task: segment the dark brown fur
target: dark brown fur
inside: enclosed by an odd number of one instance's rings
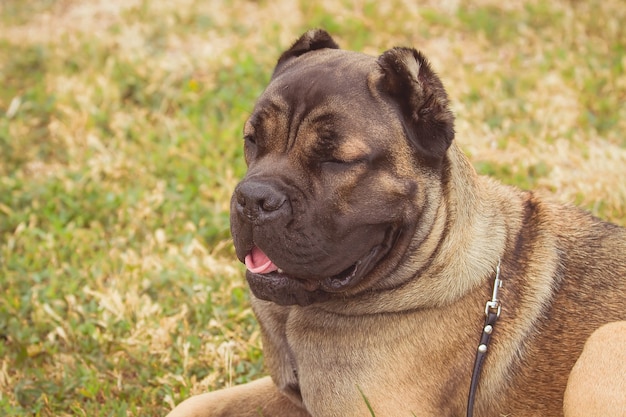
[[[253,294],[250,300],[262,328],[265,361],[272,378],[192,398],[175,409],[170,416],[257,416],[331,417],[369,416],[368,402],[378,417],[419,416],[465,416],[472,367],[484,317],[485,303],[491,296],[496,266],[500,261],[502,310],[483,369],[474,409],[477,416],[563,416],[563,398],[569,374],[591,333],[606,323],[626,319],[626,230],[598,219],[574,207],[560,205],[478,175],[453,141],[454,122],[444,87],[422,54],[409,48],[393,48],[377,58],[340,50],[324,31],[310,31],[280,58],[267,90],[261,96],[245,128],[247,174],[233,194],[231,217],[233,240],[240,261],[258,247],[281,269],[266,273],[246,273]],[[603,333],[588,346],[592,348],[611,336]],[[580,385],[580,371],[571,380],[573,390]],[[589,366],[587,355],[579,367]]]

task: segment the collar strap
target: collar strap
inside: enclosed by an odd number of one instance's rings
[[[474,401],[477,388],[483,363],[488,351],[488,348],[494,328],[495,324],[501,313],[501,304],[498,298],[498,291],[502,286],[502,281],[500,278],[500,260],[498,260],[496,271],[496,275],[493,288],[492,299],[486,302],[485,311],[485,321],[482,333],[476,354],[471,381],[469,394],[468,398],[467,417],[472,417],[473,413]]]

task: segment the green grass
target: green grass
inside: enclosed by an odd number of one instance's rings
[[[244,172],[241,132],[244,120],[267,81],[277,56],[306,28],[320,26],[331,30],[343,47],[377,54],[394,45],[412,45],[427,53],[447,87],[457,116],[457,140],[472,158],[478,171],[525,188],[535,188],[559,200],[574,202],[609,220],[626,225],[626,92],[625,9],[619,0],[576,3],[530,1],[516,6],[494,1],[462,2],[455,8],[443,8],[434,1],[415,8],[409,2],[345,1],[330,3],[226,0],[128,1],[92,1],[6,0],[0,3],[0,414],[15,416],[161,416],[187,396],[256,378],[263,373],[259,330],[249,306],[245,281],[230,240],[228,214],[230,193]]]

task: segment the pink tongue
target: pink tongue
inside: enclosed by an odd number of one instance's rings
[[[245,264],[248,270],[253,273],[260,274],[264,274],[275,271],[279,268],[267,257],[267,256],[261,249],[255,246],[251,251],[245,258]]]

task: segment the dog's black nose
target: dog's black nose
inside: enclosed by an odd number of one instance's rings
[[[274,186],[264,182],[248,181],[244,181],[236,188],[235,193],[238,211],[252,221],[264,221],[269,220],[282,214],[288,209],[287,197]]]

